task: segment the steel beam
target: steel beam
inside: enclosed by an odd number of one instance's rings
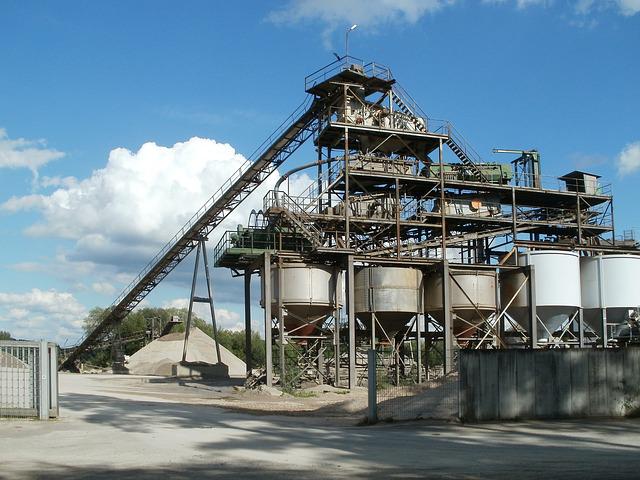
[[[538,343],[537,326],[538,319],[537,316],[537,304],[535,282],[535,267],[532,265],[527,266],[525,271],[529,278],[527,287],[528,289],[529,307],[529,326],[529,348],[535,349],[539,347]]]
[[[246,373],[247,377],[251,375],[253,367],[252,360],[252,336],[251,313],[251,283],[252,269],[247,269],[244,273],[244,304],[245,326],[245,355]]]
[[[444,328],[444,371],[446,375],[454,371],[454,347],[453,343],[455,340],[453,333],[453,313],[451,307],[450,280],[449,263],[445,258],[442,263],[442,297]]]
[[[272,295],[271,288],[271,253],[265,252],[263,258],[262,274],[263,290],[264,322],[265,330],[265,354],[266,386],[273,386],[273,366],[272,323],[271,300]]]
[[[348,322],[348,331],[349,343],[348,347],[349,351],[349,389],[355,389],[357,381],[356,370],[356,343],[355,320],[355,307],[354,270],[353,255],[347,255],[346,282],[346,299]]]

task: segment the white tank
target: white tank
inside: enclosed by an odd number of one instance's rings
[[[466,338],[474,335],[478,327],[496,311],[496,281],[495,272],[483,270],[463,270],[459,271],[452,271],[451,276],[456,280],[450,279],[450,303],[452,311],[456,316],[453,320],[453,330],[456,337]],[[443,325],[443,309],[442,276],[439,272],[425,276],[425,312],[430,314],[437,321]]]
[[[295,330],[293,335],[312,335],[316,329],[315,325],[323,321],[342,305],[342,273],[329,266],[300,263],[285,263],[281,268],[274,265],[271,269],[271,310],[273,318],[277,318],[278,310],[278,302],[280,295],[285,310],[284,323],[285,329],[289,331]],[[282,295],[280,291],[280,276],[282,276]]]
[[[621,323],[627,320],[629,309],[637,309],[640,305],[640,255],[604,255],[604,256],[582,257],[581,265],[582,305],[584,309],[584,319],[588,326],[601,336],[602,330],[601,309],[606,309],[608,323]]]
[[[364,322],[368,329],[370,326],[373,313],[390,338],[406,325],[411,318],[422,311],[422,271],[411,267],[372,266],[362,268],[355,273],[354,289],[355,293],[355,312],[357,317]]]
[[[523,254],[519,257],[518,264],[522,266],[533,265],[535,272],[535,287],[537,315],[544,326],[537,324],[538,341],[549,341],[553,332],[574,315],[581,305],[580,268],[580,258],[578,253],[563,251],[531,251]],[[524,328],[528,329],[529,295],[529,289],[525,285],[511,305],[507,313]],[[505,307],[522,283],[525,275],[511,275],[501,284],[501,303]]]

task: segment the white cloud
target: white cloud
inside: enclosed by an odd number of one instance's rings
[[[632,16],[639,12],[640,12],[640,0],[576,0],[575,9],[578,14],[586,15],[595,11],[599,11],[613,8],[621,14],[625,16]]]
[[[612,9],[625,16],[632,16],[640,11],[640,0],[573,0],[573,10],[580,15],[586,15],[592,13]],[[524,9],[533,6],[541,6],[548,7],[556,3],[556,0],[481,0],[485,4],[501,4],[514,2],[519,9]]]
[[[354,23],[368,28],[369,32],[376,32],[378,27],[391,24],[397,25],[414,24],[427,14],[439,12],[452,5],[464,3],[458,0],[321,0],[289,0],[283,7],[271,11],[267,16],[268,21],[281,25],[288,25],[309,22],[319,22],[326,27],[321,33],[326,47],[331,48],[331,36],[336,30],[345,28]],[[481,4],[488,5],[514,4],[518,10],[524,10],[530,7],[554,7],[572,10],[578,17],[612,8],[623,16],[632,16],[640,11],[640,0],[569,0],[569,2],[559,2],[555,0],[481,0]],[[570,20],[571,25],[592,27],[598,24],[597,20]]]
[[[298,196],[305,193],[314,180],[309,174],[305,173],[297,173],[299,174],[294,174],[289,177],[288,181],[284,182],[280,189],[287,191],[288,189],[288,194],[292,196]]]
[[[333,28],[354,23],[365,26],[376,26],[391,23],[414,23],[427,13],[434,12],[454,3],[457,0],[325,0],[321,1],[313,0],[291,0],[282,8],[269,13],[268,19],[279,24],[295,23],[312,20],[319,20]]]
[[[636,13],[640,12],[640,0],[617,0],[616,3],[617,3],[621,13],[624,15],[629,16],[635,15]]]
[[[0,292],[0,330],[7,330],[16,338],[36,340],[41,339],[53,340],[62,343],[69,338],[77,338],[81,332],[82,322],[88,313],[85,307],[70,293],[53,290],[42,290],[35,288],[28,292],[22,293],[14,293]]]
[[[120,147],[112,150],[105,168],[94,171],[89,178],[75,181],[55,181],[61,186],[49,194],[35,194],[12,198],[0,205],[0,209],[10,212],[33,210],[42,213],[42,220],[26,229],[29,235],[48,237],[54,236],[75,241],[74,250],[66,255],[66,260],[89,262],[116,266],[120,272],[128,272],[149,260],[245,160],[230,145],[203,138],[193,138],[167,148],[146,142],[136,153]],[[273,176],[268,179],[230,215],[210,239],[210,247],[214,246],[223,230],[236,228],[237,224],[245,224],[251,209],[261,209],[264,195],[277,179]]]
[[[77,182],[76,178],[72,176],[62,177],[58,176],[50,177],[46,176],[41,178],[39,182],[39,186],[44,188],[57,187],[68,187],[75,186]]]
[[[100,294],[111,295],[115,293],[116,289],[111,283],[107,282],[96,282],[92,283],[91,287],[93,291]]]
[[[632,173],[640,169],[640,140],[626,145],[624,149],[620,153],[617,160],[618,174],[623,175]]]
[[[37,177],[38,168],[52,161],[63,157],[65,153],[52,149],[46,148],[46,142],[43,140],[30,140],[22,138],[12,139],[9,138],[5,129],[0,127],[0,168],[27,168],[32,171],[34,178]]]
[[[556,0],[514,0],[516,4],[517,8],[522,9],[532,6],[540,5],[547,6],[551,5]],[[482,0],[482,3],[487,4],[502,4],[510,2],[512,0]]]

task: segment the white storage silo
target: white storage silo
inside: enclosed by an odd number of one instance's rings
[[[518,262],[520,266],[534,265],[535,279],[536,312],[539,319],[537,326],[537,337],[539,342],[549,342],[552,338],[552,334],[577,313],[581,306],[580,265],[579,253],[566,251],[551,251],[532,251],[526,252],[519,257]],[[529,325],[529,289],[525,286],[520,291],[509,308],[507,313],[524,328],[528,331]],[[507,305],[519,287],[524,275],[510,275],[501,285],[501,305]]]
[[[607,323],[624,323],[628,319],[629,311],[637,309],[640,305],[640,255],[633,255],[614,254],[598,256],[582,257],[581,264],[582,303],[584,311],[584,322],[600,336],[603,332],[603,324],[602,313],[606,314]]]
[[[449,282],[450,302],[451,309],[455,316],[453,320],[453,333],[458,338],[469,338],[474,336],[477,331],[496,310],[496,278],[495,271],[479,270],[451,270]],[[439,324],[444,324],[443,311],[442,273],[432,273],[425,276],[425,312],[429,313]]]
[[[406,325],[416,315],[422,312],[422,272],[418,269],[410,267],[376,266],[360,268],[355,274],[354,288],[355,292],[354,304],[356,316],[365,324],[367,328],[371,328],[371,321],[374,316],[387,335],[391,338]],[[383,333],[380,337],[384,338]]]
[[[293,332],[293,336],[306,336],[314,334],[319,326],[342,305],[342,273],[329,266],[304,263],[286,263],[281,266],[274,266],[271,270],[271,310],[273,318],[277,318],[278,312],[278,299],[282,302],[284,313],[283,323],[286,331]],[[282,284],[282,292],[280,292],[280,280]]]

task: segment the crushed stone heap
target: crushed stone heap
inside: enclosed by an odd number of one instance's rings
[[[126,366],[131,374],[146,375],[159,375],[168,376],[172,375],[172,366],[181,361],[185,334],[181,333],[170,333],[155,340],[139,350],[130,357]],[[186,362],[214,364],[218,363],[214,340],[197,327],[190,330]],[[244,362],[220,344],[221,361],[228,367],[230,377],[245,376],[246,366]]]

